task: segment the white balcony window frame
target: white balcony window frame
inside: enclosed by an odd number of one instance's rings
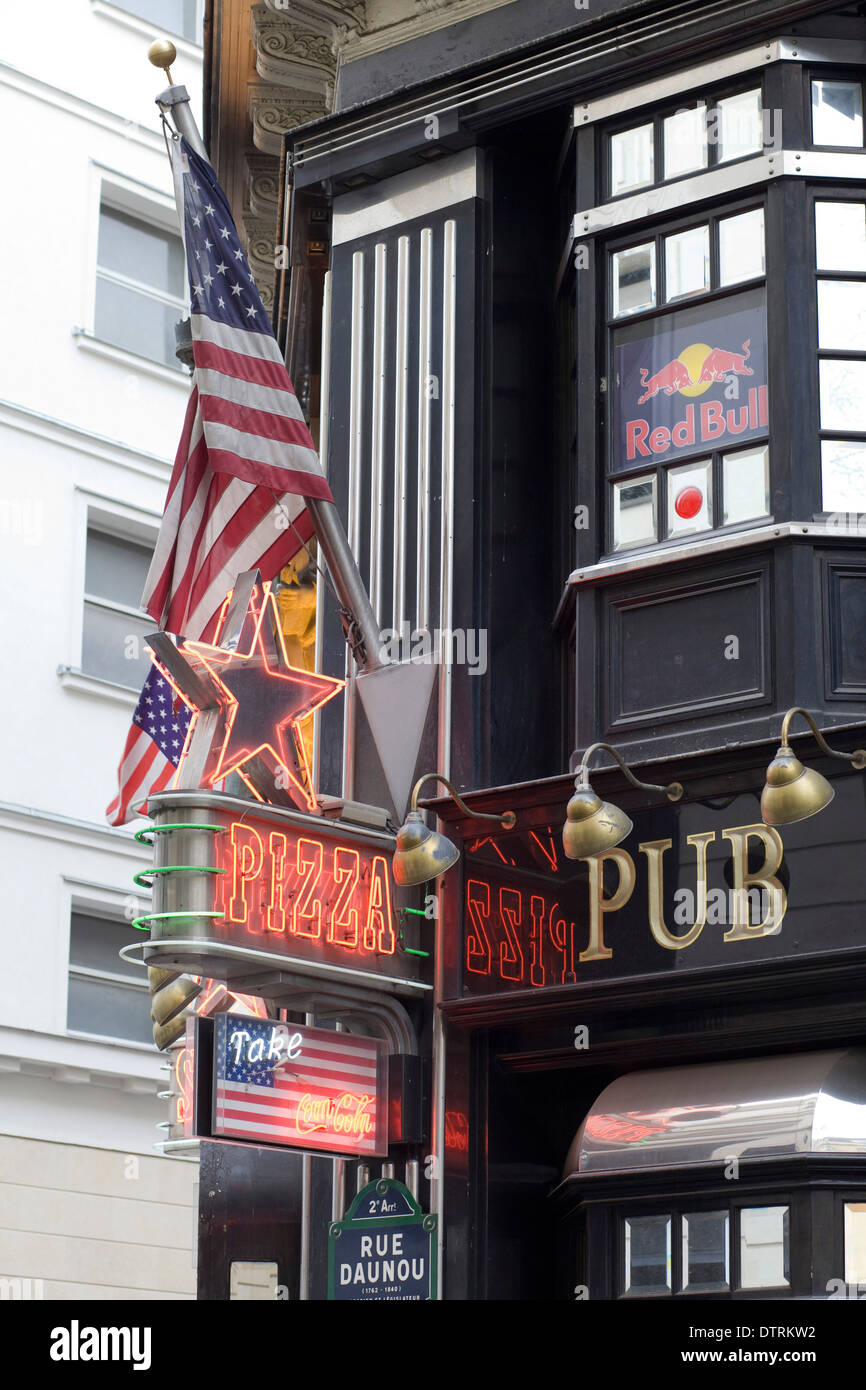
[[[182,240],[174,198],[171,192],[132,178],[95,160],[90,161],[90,188],[85,265],[79,323],[71,329],[79,345],[130,368],[179,386],[187,394],[189,389],[189,374],[179,361],[176,366],[166,364],[156,358],[144,357],[129,349],[99,338],[95,328],[98,275],[129,288],[145,292],[151,297],[176,308],[179,320],[190,312],[187,298],[170,295],[118,272],[99,269],[98,253],[101,209],[105,207],[149,224]]]
[[[58,948],[51,974],[51,988],[48,992],[45,1026],[59,1038],[100,1044],[114,1051],[125,1049],[152,1057],[160,1057],[154,1045],[130,1039],[72,1029],[67,1027],[69,978],[73,968],[83,976],[90,973],[89,967],[72,967],[70,962],[71,940],[71,921],[73,913],[102,918],[120,924],[129,922],[133,897],[142,913],[150,910],[150,894],[145,890],[132,887],[128,889],[63,873],[59,881],[60,890],[56,899]],[[126,856],[118,860],[117,870],[119,878],[127,878],[132,872],[130,861]],[[141,986],[127,976],[121,978],[133,988],[149,989],[146,969],[141,968]],[[106,1069],[117,1075],[125,1074],[126,1069],[122,1062]],[[108,978],[113,972],[93,972]],[[131,841],[133,849],[139,848]]]
[[[118,925],[131,925],[127,913],[132,893],[121,893],[118,889],[66,879],[60,903],[64,918],[63,940],[65,969],[58,973],[58,990],[54,1030],[58,1036],[104,1044],[113,1048],[122,1047],[149,1054],[156,1054],[155,1045],[110,1034],[95,1033],[68,1027],[68,990],[71,977],[102,980],[113,985],[119,984],[147,995],[149,991],[147,971],[142,969],[140,983],[121,973],[74,965],[70,959],[72,939],[72,917],[74,913],[102,919]],[[141,910],[146,912],[149,898],[142,890],[134,890],[141,895]]]
[[[158,514],[76,486],[76,501],[74,513],[75,542],[68,594],[68,660],[57,667],[63,687],[127,706],[132,712],[137,702],[139,692],[88,672],[82,666],[83,655],[85,602],[89,601],[126,613],[132,618],[141,619],[141,612],[96,596],[87,596],[85,584],[88,530],[93,529],[122,540],[155,547],[160,518]]]

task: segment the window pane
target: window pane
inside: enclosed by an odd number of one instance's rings
[[[821,428],[828,430],[845,430],[866,431],[866,361],[839,359],[826,359],[819,362]]]
[[[765,273],[764,208],[756,208],[744,213],[720,220],[719,228],[720,284],[724,286],[761,276]]]
[[[168,294],[185,300],[187,292],[184,277],[184,259],[182,242],[178,236],[148,225],[122,212],[103,206],[100,211],[98,265],[107,270],[112,270]]]
[[[70,937],[70,965],[128,976],[138,984],[146,983],[146,972],[141,966],[124,960],[117,954],[122,947],[142,940],[142,933],[129,925],[109,919],[100,918],[73,911],[71,916]]]
[[[651,184],[654,179],[653,138],[653,127],[652,123],[610,136],[611,180],[611,196]]]
[[[614,512],[613,523],[614,549],[618,550],[630,546],[655,541],[657,536],[656,515],[656,477],[652,476],[614,484],[613,492]]]
[[[93,603],[85,602],[82,655],[82,670],[88,674],[139,691],[149,670],[150,660],[144,649],[144,637],[155,629],[152,619],[137,620],[129,615],[100,607]]]
[[[667,475],[667,536],[678,536],[710,528],[713,524],[711,460],[707,459],[677,468],[669,469]]]
[[[83,976],[69,975],[67,1027],[73,1030],[153,1044],[153,1039],[149,992],[144,988],[99,980]]]
[[[181,36],[197,43],[201,42],[197,16],[197,0],[110,0],[119,8],[135,16],[146,20],[156,27]]]
[[[866,281],[854,281],[820,280],[818,284],[818,311],[819,347],[834,350],[866,351]]]
[[[682,1250],[683,1288],[693,1291],[701,1290],[705,1291],[724,1290],[729,1286],[728,1211],[682,1215]]]
[[[854,441],[822,441],[822,505],[825,512],[843,512],[866,513],[866,443]]]
[[[613,315],[619,316],[649,308],[655,305],[655,248],[653,242],[614,253],[612,257],[613,291]]]
[[[662,1293],[671,1291],[671,1220],[669,1216],[648,1217],[627,1219],[624,1224],[625,1230],[625,1291],[653,1293]]]
[[[145,293],[110,281],[97,274],[94,332],[97,338],[149,359],[183,370],[175,354],[175,324],[181,316],[179,308],[150,297]]]
[[[739,451],[725,455],[722,460],[723,524],[734,524],[768,515],[770,511],[768,452],[766,445],[756,449]]]
[[[811,85],[812,91],[812,111],[813,143],[820,145],[858,147],[863,145],[862,87],[859,82],[843,81],[813,80]]]
[[[665,238],[666,298],[670,300],[692,294],[701,293],[709,289],[709,225],[703,225]]]
[[[152,553],[149,547],[88,528],[85,580],[85,592],[94,597],[106,598],[139,610]]]
[[[844,1236],[845,1282],[851,1284],[866,1284],[866,1203],[846,1203],[844,1209]]]
[[[761,90],[757,89],[718,102],[716,129],[710,128],[710,138],[715,134],[719,144],[718,161],[723,162],[762,151],[763,146],[763,134]]]
[[[744,1289],[771,1288],[789,1285],[789,1208],[785,1206],[742,1208],[741,1213],[740,1257],[741,1269],[740,1286]]]
[[[818,270],[866,271],[866,205],[859,203],[838,202],[815,202],[817,266]]]
[[[706,106],[702,104],[695,109],[678,111],[663,121],[664,141],[664,178],[669,179],[706,167],[707,157]]]

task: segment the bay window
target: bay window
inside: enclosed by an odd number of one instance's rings
[[[607,467],[610,492],[609,550],[617,551],[756,520],[769,514],[766,294],[762,283],[765,266],[763,206],[722,211],[693,223],[661,229],[635,244],[610,249],[609,396],[607,423]]]

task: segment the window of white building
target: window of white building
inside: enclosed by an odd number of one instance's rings
[[[141,941],[141,933],[125,922],[93,915],[73,909],[71,916],[67,1013],[67,1028],[71,1031],[151,1044],[153,1037],[147,976],[140,966],[122,960],[117,952],[125,945]]]
[[[138,692],[143,684],[150,662],[144,647],[144,636],[154,629],[155,623],[141,612],[140,602],[151,559],[151,548],[145,544],[103,531],[89,524],[87,534],[82,652],[81,670],[86,674]]]
[[[159,28],[195,43],[201,43],[201,0],[110,0],[115,6],[136,17],[149,21]]]
[[[180,237],[103,202],[100,208],[94,327],[95,336],[103,341],[178,370],[184,370],[176,357],[175,325],[187,312],[183,245]]]

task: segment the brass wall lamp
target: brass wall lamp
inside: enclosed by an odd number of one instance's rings
[[[609,753],[619,765],[630,784],[640,790],[664,793],[670,801],[679,801],[683,794],[683,787],[678,781],[665,785],[643,783],[635,778],[616,749],[605,743],[594,743],[585,752],[575,780],[575,794],[568,803],[566,820],[562,832],[565,855],[572,859],[590,858],[616,846],[632,831],[633,823],[621,809],[610,803],[603,802],[589,784],[588,761],[596,751],[603,750]]]
[[[772,827],[795,823],[819,812],[832,801],[835,792],[829,781],[816,771],[805,767],[795,755],[789,743],[789,727],[794,715],[802,715],[810,727],[820,747],[825,754],[849,762],[858,770],[866,769],[866,750],[858,749],[850,754],[831,749],[808,712],[800,707],[792,707],[784,716],[781,733],[781,745],[767,770],[765,784],[761,797],[761,814],[764,823]]]
[[[459,808],[470,817],[494,822],[507,831],[516,825],[516,816],[511,810],[501,814],[479,813],[468,808],[447,778],[435,772],[421,777],[414,786],[411,799],[411,807],[405,822],[397,833],[392,869],[394,880],[401,887],[417,885],[428,881],[446,872],[460,857],[457,847],[444,836],[430,829],[417,809],[418,795],[423,784],[430,780],[437,780],[447,788]]]

